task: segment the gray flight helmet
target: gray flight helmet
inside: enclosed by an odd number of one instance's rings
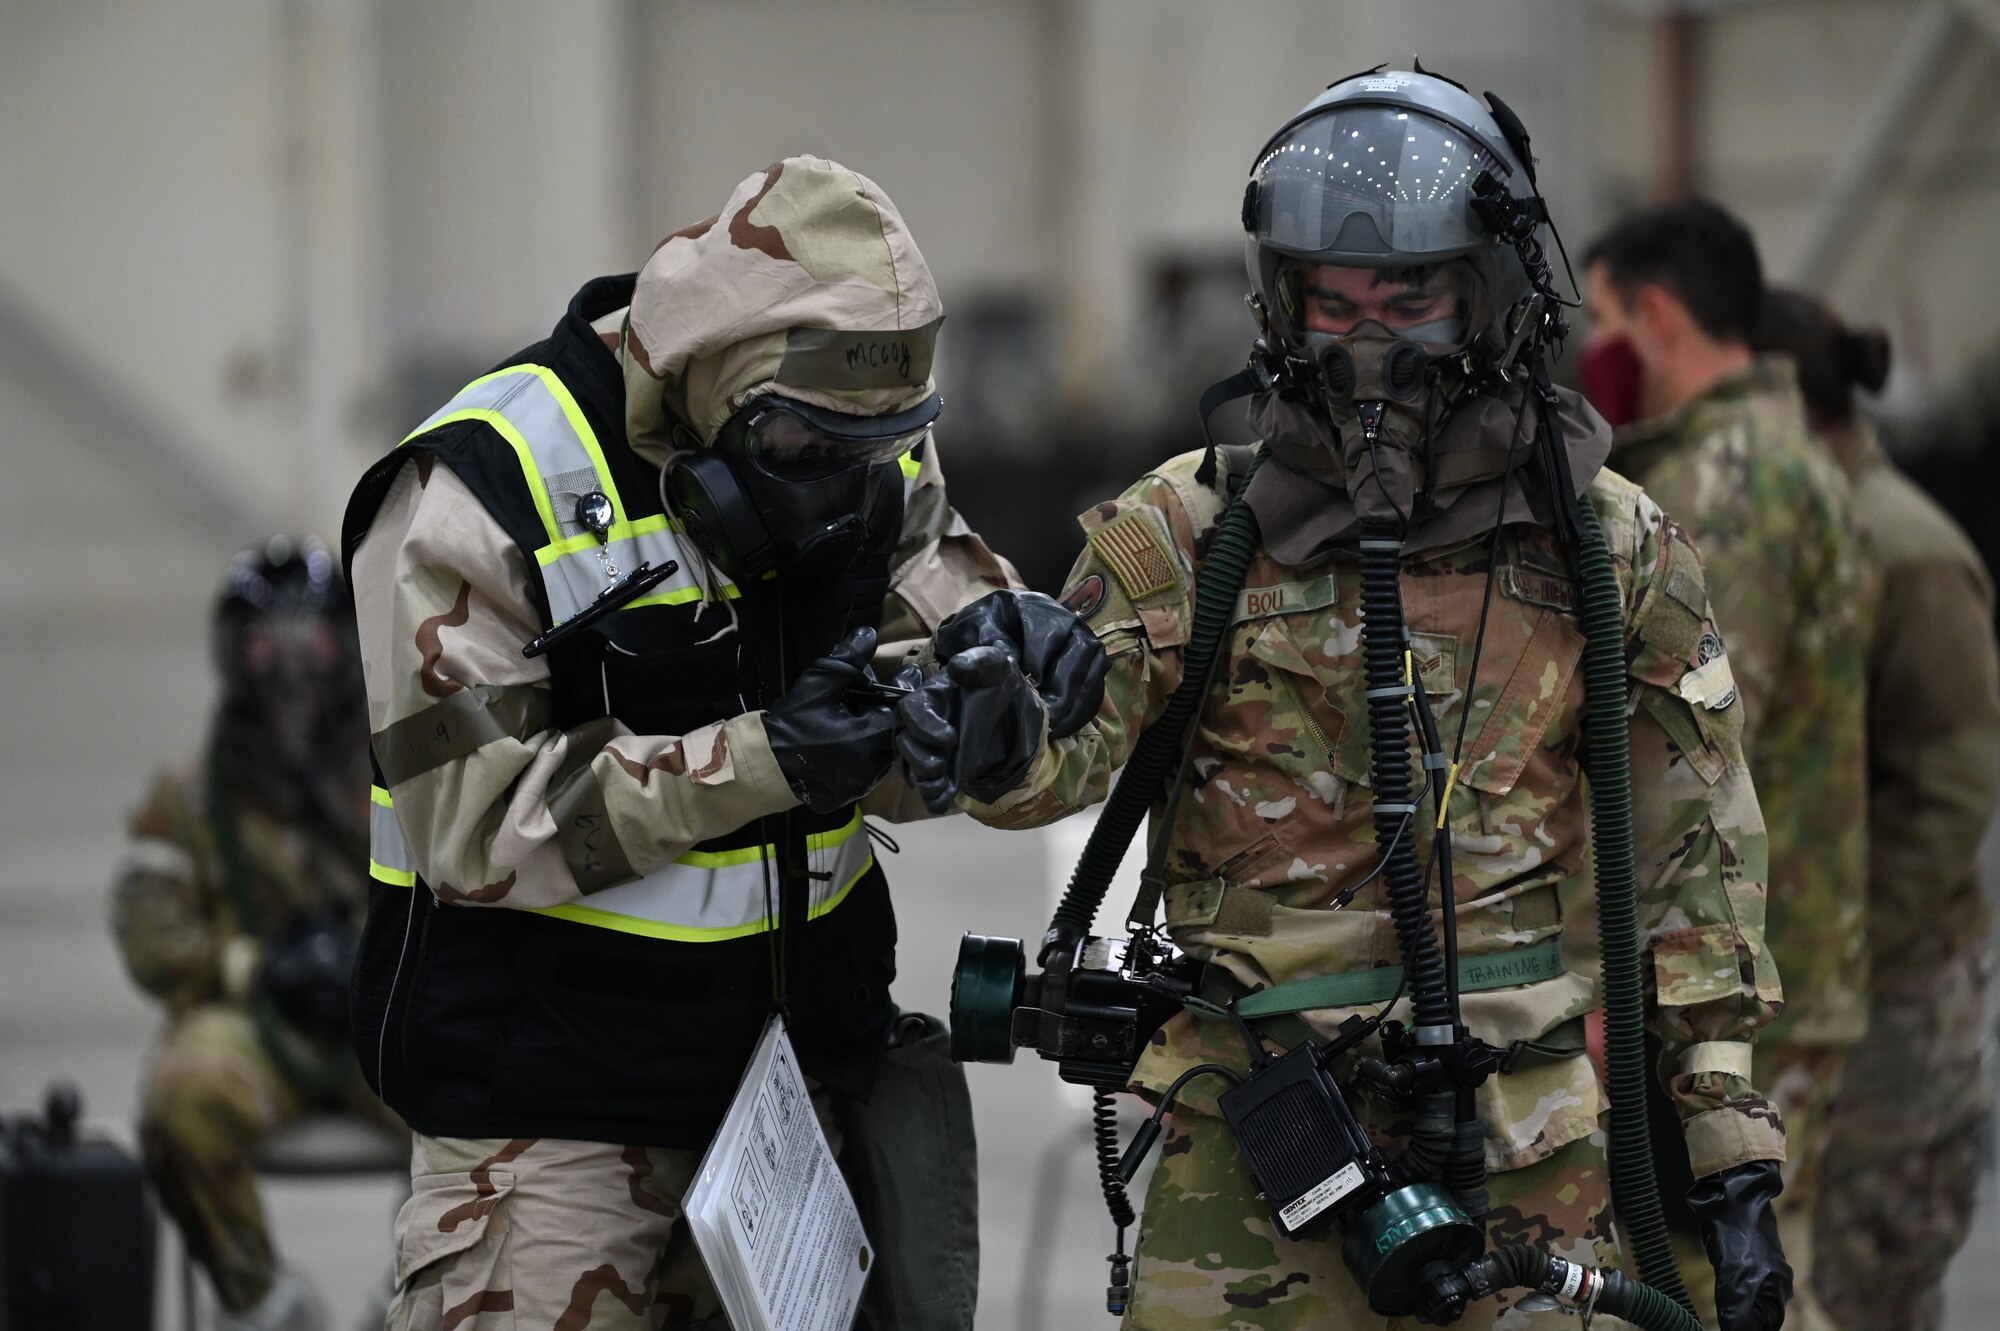
[[[1506,315],[1533,287],[1513,244],[1494,233],[1473,207],[1473,183],[1484,173],[1525,206],[1536,198],[1532,176],[1487,105],[1455,83],[1428,73],[1388,70],[1357,75],[1331,85],[1270,137],[1259,153],[1243,201],[1247,267],[1264,333],[1276,344],[1295,350],[1303,345],[1295,293],[1286,289],[1285,275],[1307,263],[1373,268],[1425,266],[1465,257],[1480,279],[1467,340],[1504,340]]]

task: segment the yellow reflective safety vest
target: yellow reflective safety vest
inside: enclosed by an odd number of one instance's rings
[[[371,909],[355,980],[356,1049],[374,1088],[419,1131],[455,1137],[546,1135],[644,1145],[700,1146],[719,1120],[769,1009],[780,864],[804,859],[804,889],[787,906],[784,944],[794,1035],[805,1071],[828,1084],[864,1094],[889,1026],[895,928],[886,888],[857,808],[820,816],[802,808],[699,844],[671,864],[634,876],[616,856],[583,900],[538,910],[441,905],[424,887],[394,811],[395,756],[378,748],[371,835]],[[703,593],[677,527],[661,509],[657,471],[624,444],[622,372],[589,323],[629,302],[632,277],[588,283],[552,336],[468,385],[366,473],[350,504],[343,539],[349,560],[393,479],[412,455],[425,452],[454,471],[521,548],[545,627],[564,623],[639,565],[680,565],[665,581],[550,652],[551,724],[569,732],[614,718],[636,733],[678,735],[736,714],[771,690],[753,662],[760,642],[776,642],[777,598],[722,582],[710,592],[734,599],[743,630],[712,642],[716,614],[696,621]],[[782,611],[788,673],[820,653],[850,627],[878,622],[888,583],[887,551],[871,567]],[[588,496],[610,513],[602,538],[581,521],[578,502]]]

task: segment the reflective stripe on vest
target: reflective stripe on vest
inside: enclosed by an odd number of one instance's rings
[[[636,934],[681,941],[715,942],[770,930],[779,884],[766,865],[775,848],[767,845],[717,852],[690,851],[674,863],[626,884],[596,892],[580,902],[542,908],[539,913]],[[858,808],[845,826],[806,837],[809,886],[808,919],[817,918],[834,909],[875,861]]]
[[[548,541],[536,551],[553,625],[564,621],[592,602],[612,582],[645,562],[657,567],[671,558],[682,566],[648,595],[630,602],[627,608],[691,602],[702,594],[676,535],[676,525],[661,514],[631,522],[596,437],[566,385],[548,367],[518,364],[475,380],[407,437],[404,443],[440,426],[465,419],[490,425],[514,450]],[[575,519],[575,501],[595,490],[611,502],[613,521],[602,542]],[[718,573],[715,580],[722,596],[737,597],[740,589]]]
[[[585,901],[534,909],[535,913],[625,932],[678,941],[713,942],[760,933],[772,927],[766,893],[778,891],[776,879],[767,877],[766,861],[774,849],[769,844],[725,851],[692,851],[636,880],[592,894]],[[822,916],[839,904],[874,861],[859,809],[843,827],[807,836],[808,919]],[[406,839],[394,814],[392,796],[381,787],[372,787],[370,873],[378,882],[413,888],[417,877]]]
[[[416,879],[415,866],[408,843],[396,818],[390,793],[382,787],[371,785],[370,834],[370,876],[394,886],[414,887]]]

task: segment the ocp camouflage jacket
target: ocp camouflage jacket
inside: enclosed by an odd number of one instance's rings
[[[1618,433],[1612,460],[1685,524],[1702,552],[1716,617],[1742,697],[1743,745],[1765,814],[1771,857],[1768,939],[1786,978],[1787,1006],[1761,1043],[1845,1044],[1859,1038],[1866,1027],[1868,851],[1866,709],[1868,631],[1875,612],[1877,580],[1844,476],[1808,433],[1789,362],[1770,357],[1718,383],[1673,413]]]
[[[1294,569],[1261,552],[1252,563],[1194,739],[1191,785],[1181,801],[1166,860],[1166,921],[1175,942],[1251,987],[1399,964],[1399,951],[1379,878],[1342,911],[1332,908],[1341,889],[1364,881],[1379,862],[1371,819],[1358,564],[1343,558]],[[1709,611],[1700,561],[1685,533],[1633,484],[1605,470],[1589,485],[1624,599],[1641,914],[1650,1011],[1697,1175],[1784,1153],[1783,1124],[1748,1081],[1747,1042],[1780,1008],[1779,976],[1764,948],[1765,829],[1739,743],[1740,713]],[[1575,583],[1550,531],[1529,523],[1506,527],[1476,682],[1472,670],[1491,535],[1406,560],[1401,587],[1416,660],[1449,746],[1472,689],[1462,768],[1450,800],[1461,955],[1472,957],[1527,949],[1562,932],[1558,883],[1584,872],[1588,835],[1580,756],[1584,694]],[[1093,803],[1180,682],[1198,575],[1224,505],[1224,479],[1202,486],[1194,454],[1171,462],[1080,519],[1091,540],[1072,573],[1066,600],[1098,631],[1113,659],[1104,704],[1092,725],[1046,746],[1023,787],[974,814],[999,827],[1043,824]],[[1605,1101],[1588,1059],[1558,1058],[1489,1080],[1478,1093],[1489,1166],[1519,1169],[1596,1130]],[[1534,983],[1463,995],[1463,1013],[1474,1033],[1500,1046],[1544,1036],[1595,1006],[1593,978],[1566,972]],[[1234,1030],[1183,1011],[1167,1023],[1139,1062],[1134,1085],[1155,1095],[1195,1062],[1247,1063]],[[1181,1094],[1186,1106],[1213,1113],[1214,1084],[1201,1078]],[[1303,1014],[1325,1036],[1354,1010]],[[1421,861],[1433,836],[1425,825],[1416,846]]]

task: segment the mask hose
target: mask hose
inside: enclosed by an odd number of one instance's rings
[[[1526,1244],[1502,1245],[1433,1285],[1419,1320],[1441,1325],[1461,1315],[1467,1302],[1511,1288],[1527,1288],[1561,1300],[1586,1312],[1585,1327],[1589,1325],[1588,1313],[1603,1312],[1649,1331],[1698,1331],[1702,1323],[1662,1292],[1632,1279],[1619,1270],[1598,1268],[1572,1262]]]
[[[1372,812],[1377,845],[1388,847],[1383,878],[1407,977],[1419,1043],[1450,1043],[1453,1024],[1442,958],[1411,836],[1396,837],[1398,826],[1416,813],[1409,755],[1409,709],[1414,690],[1406,672],[1406,633],[1400,591],[1401,540],[1373,534],[1361,539],[1362,631],[1364,677],[1371,730]],[[1429,1029],[1442,1033],[1427,1038]]]
[[[1607,1078],[1610,1101],[1609,1162],[1616,1210],[1641,1277],[1663,1296],[1685,1307],[1691,1306],[1679,1273],[1661,1206],[1648,1121],[1648,1068],[1644,1032],[1644,989],[1640,954],[1622,614],[1611,560],[1594,508],[1587,500],[1575,504],[1578,534],[1577,566],[1585,650],[1587,773],[1590,781],[1592,833],[1601,952],[1602,1002],[1606,1018]]]
[[[1400,590],[1401,540],[1378,530],[1361,539],[1361,618],[1364,679],[1371,731],[1372,816],[1378,846],[1386,847],[1382,876],[1410,991],[1416,1042],[1439,1053],[1455,1042],[1457,1030],[1446,972],[1429,909],[1427,885],[1416,859],[1413,835],[1397,836],[1398,827],[1414,827],[1416,807],[1409,753],[1411,712],[1416,697]],[[1457,1140],[1458,1095],[1450,1088],[1433,1088],[1416,1096],[1410,1142],[1396,1164],[1399,1174],[1411,1181],[1439,1179],[1451,1162]]]

